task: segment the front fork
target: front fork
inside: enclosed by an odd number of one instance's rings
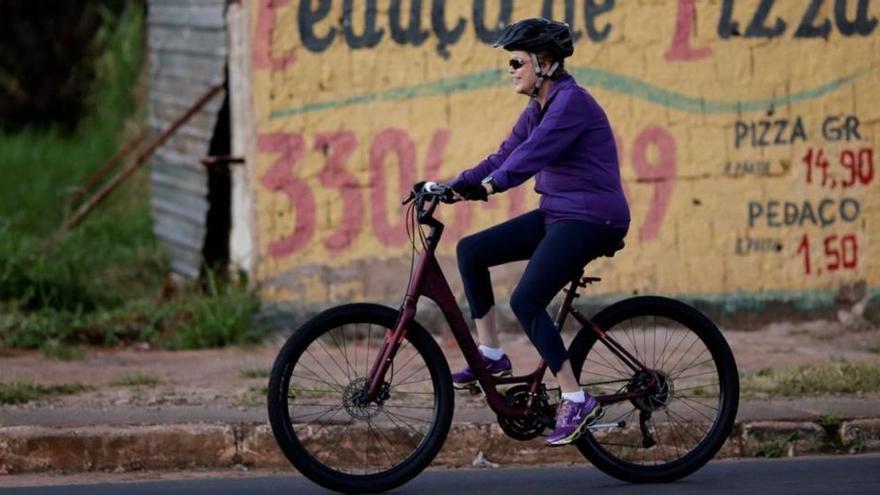
[[[376,401],[383,384],[385,376],[401,344],[406,337],[406,330],[414,317],[416,309],[416,298],[407,295],[394,329],[387,331],[381,349],[372,365],[365,384],[365,393],[363,399],[366,404]]]

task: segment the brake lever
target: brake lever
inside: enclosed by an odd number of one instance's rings
[[[422,181],[415,184],[410,191],[409,196],[403,200],[402,205],[406,205],[418,197],[425,189],[425,184],[433,184],[426,182]]]

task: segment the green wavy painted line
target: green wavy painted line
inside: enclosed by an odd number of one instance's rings
[[[575,68],[570,71],[580,84],[590,87],[597,87],[665,106],[672,109],[694,113],[740,113],[766,110],[817,98],[833,92],[865,75],[873,69],[864,69],[813,88],[777,97],[749,100],[709,100],[658,87],[634,78],[598,69],[584,68]],[[464,92],[509,85],[505,70],[487,70],[475,73],[407,87],[391,89],[383,92],[361,95],[341,100],[313,103],[291,108],[276,110],[270,114],[270,120],[319,111],[336,109],[380,101],[398,101]]]

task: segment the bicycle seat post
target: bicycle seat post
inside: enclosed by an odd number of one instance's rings
[[[556,320],[556,327],[561,332],[567,316],[575,298],[579,297],[577,290],[578,286],[584,286],[580,283],[580,279],[583,274],[582,270],[572,280],[568,288],[563,289],[566,295],[557,313]]]

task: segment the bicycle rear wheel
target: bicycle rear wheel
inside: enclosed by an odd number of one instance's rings
[[[312,480],[324,487],[343,492],[380,492],[402,485],[428,466],[442,446],[451,424],[454,397],[448,366],[441,351],[432,337],[415,322],[409,328],[380,389],[378,398],[369,404],[359,400],[370,369],[383,344],[386,334],[396,324],[398,312],[388,307],[366,304],[351,304],[327,310],[305,324],[290,337],[280,352],[271,373],[268,395],[268,411],[274,436],[285,455],[295,467]]]
[[[679,479],[696,471],[712,458],[722,446],[733,426],[738,408],[739,386],[737,367],[729,346],[716,326],[699,311],[681,302],[661,297],[646,296],[625,300],[608,307],[593,318],[593,322],[644,364],[659,380],[656,388],[635,399],[605,405],[603,424],[620,423],[624,426],[592,431],[576,443],[584,456],[599,469],[621,480],[633,482],[664,482]],[[594,395],[609,395],[643,389],[649,377],[647,373],[633,371],[607,346],[599,341],[593,329],[583,328],[570,346],[570,358],[575,374],[586,391]]]

